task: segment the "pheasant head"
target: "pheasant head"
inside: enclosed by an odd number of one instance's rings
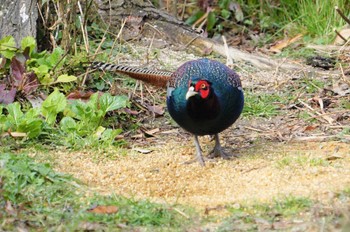
[[[188,99],[192,97],[195,96],[201,97],[199,98],[203,99],[207,99],[210,95],[212,91],[211,88],[211,84],[209,81],[205,80],[200,80],[198,81],[190,81],[188,90],[186,94],[186,100],[190,100]]]

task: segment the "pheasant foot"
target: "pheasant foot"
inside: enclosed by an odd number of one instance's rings
[[[214,137],[215,141],[215,145],[213,150],[210,152],[208,157],[211,158],[222,157],[224,159],[230,159],[232,157],[236,157],[236,155],[233,155],[228,153],[224,151],[220,143],[219,139],[219,135],[217,134],[215,134]]]

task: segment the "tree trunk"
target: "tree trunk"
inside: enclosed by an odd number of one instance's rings
[[[152,23],[157,20],[165,21],[173,24],[177,26],[185,24],[183,22],[178,20],[174,17],[164,12],[153,7],[150,1],[144,0],[94,0],[98,8],[98,12],[102,19],[107,25],[112,27],[112,30],[119,30],[124,23],[122,39],[126,40],[138,38],[141,36],[141,33],[146,33],[148,29],[143,26],[147,23]]]
[[[37,4],[37,0],[1,0],[0,11],[0,38],[10,35],[12,35],[16,42],[18,46],[23,37],[29,36],[36,37],[36,22],[38,17]]]

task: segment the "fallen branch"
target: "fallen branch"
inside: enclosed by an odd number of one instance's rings
[[[97,10],[104,22],[113,28],[117,31],[120,26],[122,21],[127,18],[127,25],[124,29],[123,33],[123,38],[127,39],[128,37],[131,39],[146,37],[153,38],[156,34],[156,37],[165,40],[169,43],[182,46],[186,48],[189,46],[198,50],[204,53],[204,51],[212,51],[226,57],[228,57],[236,61],[241,61],[248,62],[260,69],[276,69],[291,70],[293,71],[303,69],[303,65],[292,63],[291,61],[274,59],[260,55],[248,53],[231,47],[225,49],[225,45],[212,39],[205,38],[197,33],[187,25],[167,13],[155,8],[147,1],[124,1],[112,7],[110,2],[106,0],[101,1],[96,1]],[[143,29],[137,32],[138,28],[142,28]]]

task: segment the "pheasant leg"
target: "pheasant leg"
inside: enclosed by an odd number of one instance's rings
[[[198,140],[198,136],[196,135],[194,135],[194,139],[196,150],[196,155],[197,159],[201,166],[205,166],[205,164],[202,154],[201,148]]]

